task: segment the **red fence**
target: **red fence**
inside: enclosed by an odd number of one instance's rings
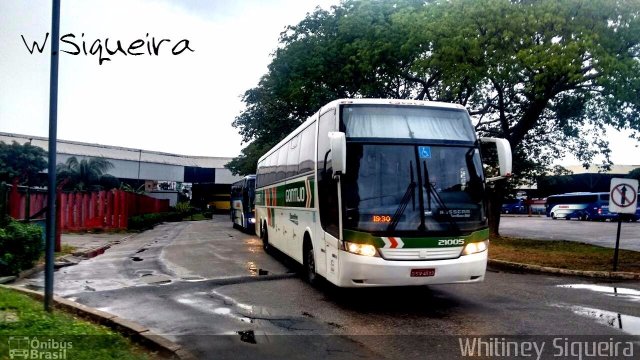
[[[19,192],[17,187],[14,185],[9,193],[8,210],[8,215],[15,219],[26,219],[27,203],[27,198],[29,198],[29,210],[31,219],[44,219],[46,215],[42,210],[46,208],[47,204],[47,194],[41,190],[30,189],[31,192],[28,196],[26,192]]]
[[[68,231],[81,231],[95,229],[126,229],[128,217],[143,214],[164,212],[169,210],[169,200],[162,200],[139,194],[135,194],[119,190],[112,190],[108,191],[84,192],[63,193],[58,191],[57,198],[57,214],[59,230]],[[17,187],[13,187],[9,195],[9,215],[17,220],[26,218],[27,193],[17,191]],[[30,215],[36,214],[46,207],[47,193],[30,193]],[[38,218],[45,218],[43,212]]]

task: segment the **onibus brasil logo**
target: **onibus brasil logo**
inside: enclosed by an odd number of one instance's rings
[[[9,359],[36,359],[59,360],[63,360],[68,358],[68,352],[73,346],[71,341],[58,341],[51,338],[43,339],[35,337],[19,336],[11,336],[8,341],[9,355]]]

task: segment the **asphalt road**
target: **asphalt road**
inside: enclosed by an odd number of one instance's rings
[[[459,338],[510,338],[551,343],[553,336],[572,339],[577,335],[599,336],[606,341],[623,341],[625,335],[634,335],[633,340],[640,341],[640,285],[636,282],[600,283],[578,278],[509,273],[490,270],[484,283],[468,285],[445,285],[425,287],[368,289],[337,289],[327,284],[314,289],[297,277],[295,265],[282,256],[274,257],[263,253],[258,239],[233,229],[223,216],[210,221],[163,224],[113,247],[100,256],[56,272],[56,293],[76,301],[135,321],[180,343],[202,358],[264,359],[279,358],[319,359],[388,358],[460,358]],[[31,287],[41,286],[41,279],[33,279]],[[542,358],[553,357],[550,349]],[[637,342],[634,354],[640,353]]]
[[[546,240],[564,240],[584,242],[600,246],[614,248],[616,240],[617,222],[582,221],[578,220],[552,220],[551,218],[536,216],[529,217],[525,215],[521,216],[506,216],[502,215],[500,223],[500,235],[507,236]],[[640,251],[640,222],[623,222],[621,226],[620,245],[621,249]]]

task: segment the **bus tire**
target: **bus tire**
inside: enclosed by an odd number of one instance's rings
[[[305,237],[303,247],[303,276],[306,281],[310,284],[314,286],[318,284],[319,278],[318,274],[316,272],[315,257],[313,247],[310,238],[305,233]]]
[[[263,250],[267,253],[269,253],[271,249],[268,238],[268,232],[266,222],[262,222],[260,236],[262,239],[263,246]]]

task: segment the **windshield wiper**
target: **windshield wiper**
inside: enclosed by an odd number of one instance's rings
[[[392,217],[391,221],[387,227],[387,231],[392,231],[396,228],[399,221],[407,206],[410,199],[413,198],[415,199],[415,192],[416,184],[414,181],[413,166],[411,161],[410,164],[410,182],[397,209]]]
[[[429,180],[429,175],[427,166],[425,161],[423,161],[423,166],[426,179],[426,183],[428,202],[429,210],[431,210],[431,206],[430,201],[431,203],[430,195],[433,195],[434,198],[439,207],[444,210],[449,222],[450,227],[458,233],[460,233],[460,229],[458,224],[453,218],[450,211],[440,196],[437,192],[433,184]]]

